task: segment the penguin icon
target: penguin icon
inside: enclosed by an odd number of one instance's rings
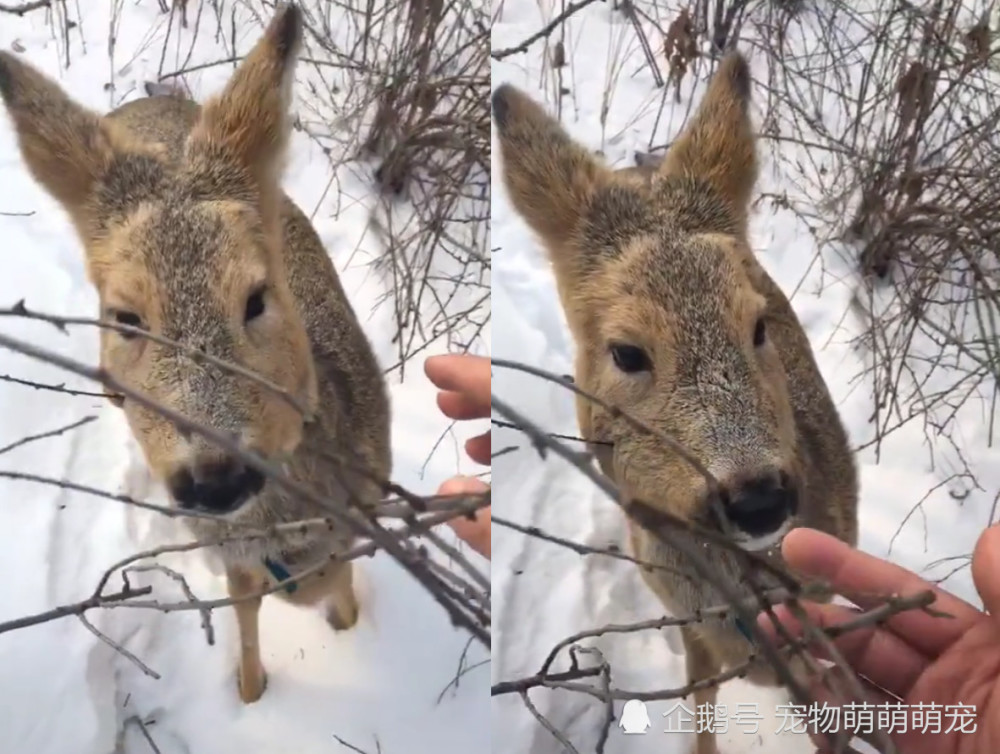
[[[640,700],[633,699],[627,701],[624,705],[619,723],[619,727],[622,729],[624,734],[644,734],[651,725],[646,705]]]

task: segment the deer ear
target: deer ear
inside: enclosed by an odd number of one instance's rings
[[[497,88],[492,95],[492,116],[497,130],[502,158],[502,176],[513,206],[531,228],[550,244],[565,241],[577,226],[592,197],[600,186],[610,182],[610,171],[570,138],[561,125],[528,96],[510,85],[504,84]]]
[[[12,120],[23,159],[35,180],[67,210],[79,227],[83,224],[85,207],[98,181],[114,160],[113,135],[110,125],[98,115],[73,101],[56,82],[8,52],[0,52],[0,95]]]
[[[259,187],[278,180],[291,129],[290,110],[295,65],[302,35],[302,11],[295,5],[286,5],[277,12],[261,38],[236,70],[221,94],[205,103],[199,120],[192,130],[187,146],[188,158],[197,164],[202,157],[214,162],[225,160],[233,163],[254,178]]]
[[[724,58],[709,84],[705,95],[694,117],[665,155],[659,171],[663,175],[683,175],[698,179],[708,184],[738,212],[744,212],[748,206],[757,176],[756,139],[749,114],[751,78],[747,60],[737,52],[731,52]]]

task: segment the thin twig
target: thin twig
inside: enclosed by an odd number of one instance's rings
[[[57,429],[34,435],[28,436],[6,446],[0,448],[0,455],[8,452],[12,450],[38,440],[55,437],[94,421],[96,417],[91,415]]]
[[[573,754],[580,754],[577,748],[549,721],[540,712],[531,701],[526,690],[519,692],[520,697],[528,710],[545,729],[564,746],[567,751]]]
[[[524,52],[535,42],[549,36],[570,17],[590,5],[597,0],[581,0],[568,5],[565,10],[556,16],[551,22],[516,46],[490,53],[493,60],[501,60],[517,53]]]
[[[142,662],[139,658],[96,628],[86,617],[84,613],[79,613],[76,617],[87,629],[99,639],[138,667],[144,674],[157,680],[159,680],[162,676]]]
[[[167,576],[180,586],[188,600],[195,605],[199,603],[186,579],[176,571],[160,563],[151,563],[153,564],[135,565],[122,569],[123,579],[127,573],[160,572]],[[201,616],[201,626],[206,635],[206,641],[209,646],[214,646],[215,641],[214,630],[211,620],[211,613],[208,608],[198,609]]]
[[[134,715],[126,719],[124,724],[126,727],[129,723],[133,723],[139,728],[140,732],[152,750],[153,754],[163,754],[153,739],[147,728],[147,722],[143,720],[139,715]]]
[[[97,392],[79,391],[65,388],[65,385],[52,385],[30,381],[3,374],[0,374],[0,381],[26,386],[38,390],[44,390],[62,393],[73,396],[79,396],[96,397],[106,399],[108,396],[104,393]]]
[[[190,358],[196,363],[207,363],[229,372],[243,377],[263,387],[281,398],[308,420],[311,419],[311,411],[285,389],[269,380],[262,375],[237,364],[216,357],[202,350],[156,334],[140,327],[135,327],[93,318],[62,316],[31,310],[26,307],[23,299],[12,307],[0,309],[0,317],[17,317],[51,324],[63,333],[69,325],[90,326],[142,338],[174,349]]]

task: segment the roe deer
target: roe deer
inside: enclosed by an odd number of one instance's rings
[[[88,276],[98,293],[103,317],[136,326],[246,368],[286,390],[313,414],[305,417],[279,394],[243,377],[188,358],[180,351],[143,338],[101,330],[100,365],[117,379],[192,420],[231,434],[241,446],[284,468],[291,478],[329,499],[371,506],[382,498],[378,481],[390,474],[389,399],[380,367],[314,228],[279,186],[289,136],[293,72],[302,33],[301,12],[292,4],[281,8],[219,95],[202,105],[173,95],[138,99],[102,116],[73,102],[56,83],[9,53],[0,51],[0,93],[13,121],[22,155],[33,177],[66,209],[84,248]],[[325,515],[324,511],[268,483],[264,476],[195,434],[185,434],[155,412],[118,398],[153,475],[164,483],[176,507],[217,515],[186,520],[200,539],[216,538],[240,526],[255,529]],[[351,545],[353,532],[313,528],[218,546],[232,598],[253,595]],[[322,570],[289,585],[278,595],[296,604],[323,605],[333,629],[352,628],[358,617],[350,562],[332,562]],[[267,684],[258,645],[259,596],[234,604],[241,646],[238,675],[240,697],[247,703],[258,700]],[[329,458],[353,453],[349,474]]]
[[[516,211],[542,240],[552,264],[559,296],[577,349],[574,380],[580,388],[678,440],[720,482],[722,523],[709,504],[707,481],[674,451],[583,397],[575,402],[582,437],[609,444],[591,446],[603,474],[615,482],[625,499],[638,499],[684,520],[718,531],[729,530],[735,544],[780,563],[779,540],[795,524],[827,531],[854,546],[857,536],[857,472],[847,437],[804,332],[788,300],[755,258],[748,241],[748,211],[757,173],[756,140],[749,114],[751,77],[744,57],[733,51],[722,60],[692,121],[657,165],[614,171],[569,138],[567,132],[534,101],[508,84],[496,88],[492,100],[507,192]],[[669,568],[640,571],[651,590],[673,614],[687,614],[725,601],[714,587],[676,574],[686,566],[682,555],[630,521],[630,539],[637,558]],[[747,660],[754,651],[748,628],[731,620],[698,623],[682,629],[689,681],[698,681]],[[735,554],[713,544],[704,553],[741,595],[752,596]],[[760,663],[749,676],[755,684],[776,685],[773,671]],[[699,754],[718,751],[710,727],[695,739]],[[695,691],[696,704],[715,704],[717,688]]]

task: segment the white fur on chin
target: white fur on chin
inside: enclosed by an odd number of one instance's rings
[[[787,519],[777,530],[761,537],[738,538],[735,543],[742,549],[749,552],[758,552],[765,551],[779,544],[785,535],[792,527],[792,519]]]

